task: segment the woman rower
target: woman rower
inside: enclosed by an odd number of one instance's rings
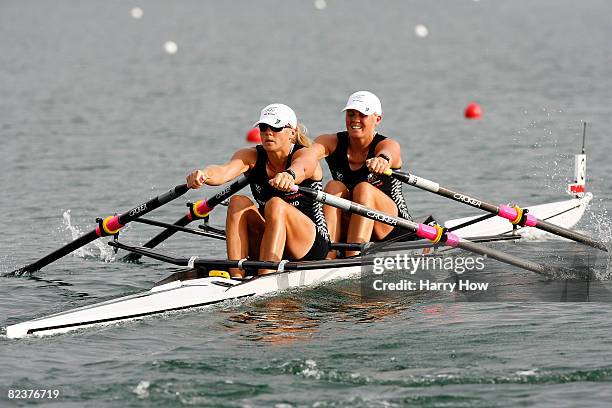
[[[243,259],[248,257],[267,261],[324,259],[329,249],[329,236],[321,204],[299,193],[278,190],[294,184],[321,190],[322,170],[320,165],[312,166],[297,179],[291,168],[292,162],[299,157],[311,142],[305,135],[292,109],[284,104],[271,104],[262,109],[259,120],[252,126],[259,126],[262,143],[255,147],[238,150],[226,164],[209,166],[201,170],[195,170],[186,177],[189,188],[198,188],[204,185],[221,185],[248,171],[251,190],[256,203],[248,197],[241,195],[232,196],[229,203],[226,221],[227,259]],[[229,272],[232,277],[244,277],[244,272],[233,267]],[[260,270],[259,274],[274,272],[270,270]]]
[[[332,134],[324,134],[318,137],[315,142],[292,166],[299,180],[302,173],[308,173],[322,158],[326,158],[333,180],[327,183],[324,191],[330,194],[351,200],[371,208],[402,218],[411,219],[402,191],[401,182],[383,173],[390,168],[399,169],[402,165],[400,145],[394,140],[375,132],[382,119],[382,110],[379,98],[369,91],[360,91],[351,94],[344,109],[346,130]],[[344,216],[339,209],[329,206],[323,206],[332,242],[344,241],[354,243],[388,240],[403,234],[399,227],[394,227],[356,215]],[[358,252],[350,251],[347,256],[354,255]],[[335,253],[330,252],[330,257],[334,257]]]

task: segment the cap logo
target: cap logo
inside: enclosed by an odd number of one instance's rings
[[[276,124],[280,124],[281,122],[281,120],[280,119],[276,119],[275,125]]]

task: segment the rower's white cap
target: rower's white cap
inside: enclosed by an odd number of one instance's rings
[[[295,112],[288,106],[280,103],[275,103],[267,106],[262,110],[258,121],[253,124],[254,127],[261,123],[267,124],[273,127],[284,127],[289,125],[290,127],[295,129],[297,126],[297,120]]]
[[[381,103],[378,97],[374,94],[368,91],[359,91],[350,95],[348,99],[347,103],[345,107],[342,111],[353,109],[358,111],[365,115],[377,114],[382,115],[382,110]]]

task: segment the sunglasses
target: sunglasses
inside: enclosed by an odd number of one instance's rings
[[[290,126],[278,127],[274,127],[264,123],[259,123],[258,125],[260,132],[264,132],[267,131],[268,128],[277,133],[282,131],[285,128],[290,128]]]

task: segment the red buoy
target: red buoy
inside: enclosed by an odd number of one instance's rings
[[[482,116],[482,109],[477,103],[473,102],[469,103],[465,110],[465,111],[464,115],[466,119],[480,119]]]
[[[260,131],[258,127],[254,127],[254,128],[247,132],[246,139],[248,142],[253,143],[261,143]]]

